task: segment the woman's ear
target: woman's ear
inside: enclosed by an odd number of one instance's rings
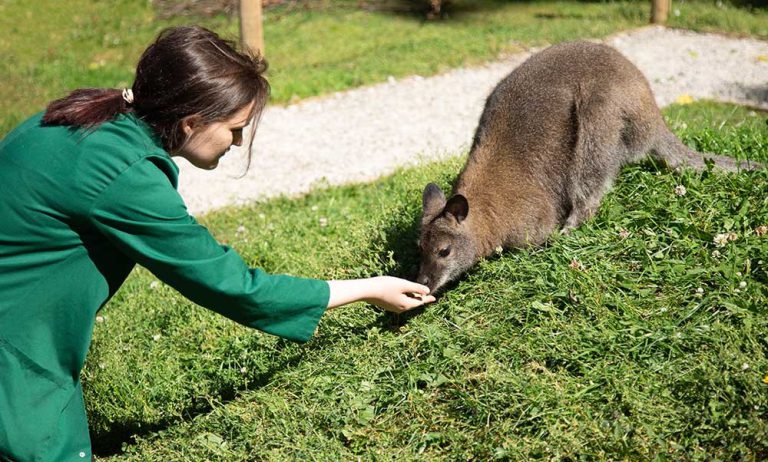
[[[199,114],[195,114],[186,117],[181,120],[181,126],[182,130],[187,137],[191,136],[193,132],[197,130],[202,124],[202,118]]]

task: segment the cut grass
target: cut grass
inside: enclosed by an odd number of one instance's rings
[[[562,1],[514,2],[467,0],[454,0],[455,12],[446,21],[424,22],[417,17],[383,12],[372,13],[338,6],[337,2],[327,2],[328,8],[311,10],[276,8],[266,10],[264,26],[273,102],[280,103],[407,75],[430,75],[458,66],[477,64],[526,47],[588,37],[599,38],[618,31],[648,24],[649,6],[646,1],[594,2]],[[125,87],[132,83],[134,68],[142,51],[164,27],[184,23],[198,23],[231,38],[238,37],[237,21],[227,17],[158,19],[151,2],[143,0],[113,0],[108,2],[91,0],[38,0],[33,4],[20,0],[6,0],[0,3],[0,27],[6,33],[0,37],[0,52],[4,62],[0,70],[0,114],[0,136],[5,134],[27,117],[43,109],[48,102],[80,87]],[[768,14],[764,8],[735,8],[726,3],[719,7],[711,1],[674,2],[680,14],[670,16],[670,26],[768,38]]]
[[[763,383],[768,371],[768,235],[759,236],[755,229],[768,223],[768,171],[728,175],[665,172],[648,163],[624,169],[596,217],[570,235],[555,237],[546,248],[511,252],[483,261],[437,302],[416,315],[390,316],[361,304],[328,312],[312,342],[298,346],[244,328],[191,304],[139,268],[103,312],[83,378],[94,441],[100,455],[114,454],[124,442],[124,451],[109,460],[350,460],[482,460],[559,459],[760,460],[768,456],[768,385]],[[220,240],[235,246],[250,263],[271,271],[326,278],[346,278],[380,274],[413,275],[417,261],[415,241],[421,189],[430,180],[448,188],[464,161],[462,157],[399,172],[374,184],[328,188],[295,200],[279,199],[249,207],[224,209],[201,218]],[[672,129],[695,148],[768,162],[766,114],[728,105],[697,103],[664,111]],[[719,248],[713,240],[720,233],[734,233],[736,239]],[[674,194],[678,184],[687,187],[685,196]]]

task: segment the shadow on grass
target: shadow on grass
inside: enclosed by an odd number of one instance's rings
[[[214,396],[199,397],[193,400],[191,404],[181,411],[181,415],[163,419],[156,423],[147,424],[146,422],[134,421],[116,422],[111,425],[109,430],[92,432],[91,436],[93,452],[98,457],[110,457],[124,453],[123,445],[134,444],[137,437],[145,437],[152,434],[193,419],[198,416],[210,413],[214,408],[213,403],[217,406],[228,403],[236,399],[241,392],[258,389],[270,383],[274,374],[283,370],[296,367],[301,363],[308,351],[304,349],[298,349],[294,354],[286,355],[278,365],[249,379],[247,385],[241,386],[225,386],[217,390],[218,393]],[[280,340],[275,346],[275,350],[283,350],[294,344],[290,341]]]
[[[768,84],[765,85],[748,87],[743,88],[746,94],[749,99],[756,101],[764,105],[768,106]]]

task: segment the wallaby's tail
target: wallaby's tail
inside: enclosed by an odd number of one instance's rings
[[[714,168],[725,171],[734,172],[746,170],[755,170],[764,168],[763,164],[751,160],[740,161],[730,157],[707,153],[700,153],[689,148],[684,144],[670,131],[665,127],[663,127],[662,133],[655,145],[651,150],[651,154],[654,158],[664,161],[668,167],[673,169],[690,168],[701,171],[706,169],[706,160],[711,160],[714,164]]]

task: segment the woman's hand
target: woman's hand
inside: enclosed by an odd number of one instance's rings
[[[358,301],[364,301],[375,305],[389,312],[400,313],[435,301],[435,297],[429,294],[429,288],[420,284],[395,277],[385,276],[381,276],[365,279],[333,281],[328,281],[331,294],[328,307],[331,308]]]

